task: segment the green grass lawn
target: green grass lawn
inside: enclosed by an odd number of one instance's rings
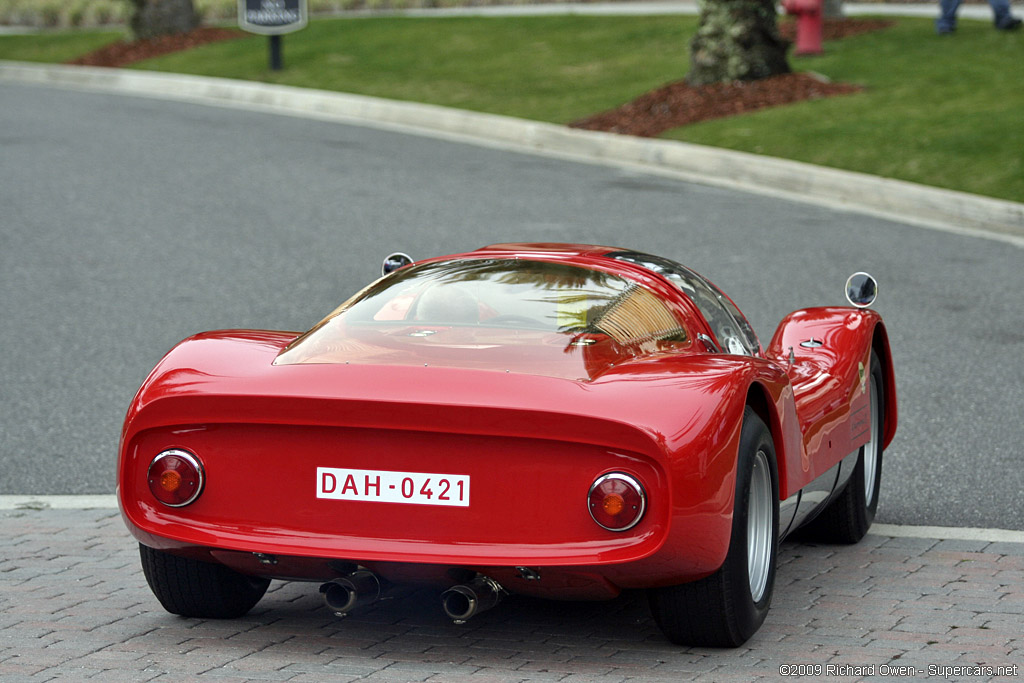
[[[25,35],[0,35],[0,59],[39,62],[65,62],[121,39],[125,35],[123,31],[97,31],[56,32]]]
[[[685,73],[687,36],[695,26],[695,19],[662,19],[623,17],[612,20],[590,17],[531,17],[523,18],[451,18],[426,20],[406,18],[368,18],[313,21],[306,30],[283,37],[285,70],[276,74],[267,69],[267,37],[257,37],[207,46],[192,53],[179,53],[143,63],[142,68],[260,80],[423,102],[562,123],[614,106]]]
[[[819,71],[833,80],[861,84],[867,89],[861,94],[803,103],[733,118],[707,122],[672,131],[665,137],[782,157],[1024,202],[1024,34],[993,31],[990,22],[961,21],[956,36],[937,37],[930,20],[900,19],[898,25],[885,31],[827,44],[825,56],[790,58],[794,69]]]
[[[696,17],[564,17],[400,19],[396,18],[322,19],[284,38],[285,71],[274,73],[267,69],[267,38],[256,36],[206,46],[141,63],[138,68],[249,79],[403,99],[563,123],[621,104],[652,88],[686,75],[688,42],[696,27]],[[671,130],[665,137],[789,158],[1024,202],[1024,90],[1020,73],[1024,58],[1024,33],[996,33],[987,22],[963,21],[955,37],[935,37],[931,19],[902,19],[890,30],[826,44],[824,57],[791,57],[794,69],[818,71],[832,79],[864,85],[864,93],[808,102]],[[0,37],[0,58],[60,62],[114,38],[116,34],[74,33]]]

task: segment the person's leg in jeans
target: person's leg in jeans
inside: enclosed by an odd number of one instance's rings
[[[936,29],[939,34],[948,34],[956,31],[957,19],[957,12],[962,0],[939,0],[940,11],[940,15],[936,22]],[[1008,12],[1008,0],[988,0],[993,3],[1005,2],[1007,14]],[[994,4],[992,9],[996,12]]]
[[[1009,0],[988,0],[993,11],[995,27],[999,29],[1014,29],[1020,26],[1021,20],[1013,17],[1010,12],[1010,5]]]

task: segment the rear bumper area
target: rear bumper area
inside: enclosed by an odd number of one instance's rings
[[[520,437],[502,437],[340,427],[304,427],[281,425],[210,425],[150,430],[137,434],[124,449],[119,494],[125,520],[141,543],[159,549],[195,547],[299,557],[315,557],[357,562],[387,562],[465,566],[582,566],[617,564],[649,558],[664,544],[669,523],[670,505],[666,475],[660,463],[642,454],[586,444]],[[643,483],[650,503],[640,523],[625,533],[600,528],[589,515],[587,496],[590,486],[602,474],[625,471]],[[204,464],[205,487],[195,502],[179,509],[157,503],[148,488],[147,471],[153,457],[170,447],[190,451]]]

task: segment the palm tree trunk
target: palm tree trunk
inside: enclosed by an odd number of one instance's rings
[[[163,35],[188,32],[196,28],[199,23],[199,18],[194,8],[193,0],[131,0],[134,7],[134,12],[130,20],[131,27],[136,39],[145,39]]]
[[[691,42],[690,70],[685,80],[692,85],[702,85],[712,83],[754,80],[791,72],[785,55],[790,43],[781,38],[777,28],[775,3],[771,0],[703,0],[698,30]]]

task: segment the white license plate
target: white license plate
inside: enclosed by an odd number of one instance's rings
[[[469,507],[470,477],[466,475],[405,472],[317,467],[317,498],[325,499]]]

